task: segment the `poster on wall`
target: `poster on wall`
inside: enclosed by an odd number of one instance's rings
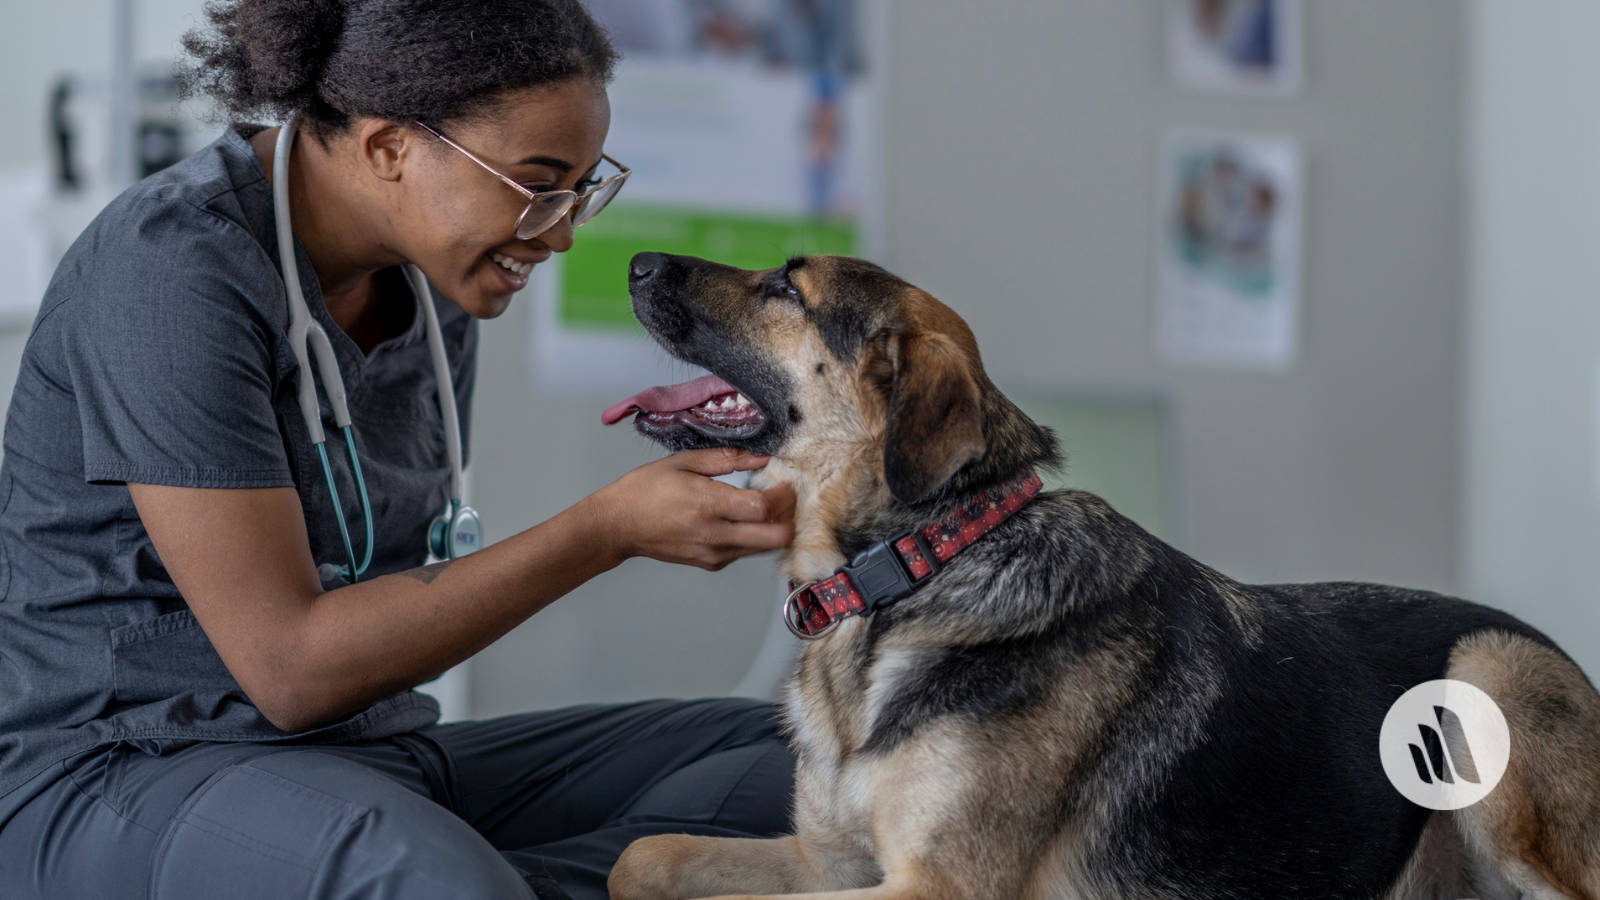
[[[1303,195],[1301,154],[1298,145],[1288,137],[1179,132],[1168,136],[1162,146],[1159,198],[1157,345],[1166,362],[1286,371],[1293,365],[1297,351]]]
[[[1301,0],[1170,0],[1169,31],[1171,65],[1178,81],[1185,86],[1205,90],[1287,96],[1299,88],[1302,72]]]
[[[880,239],[879,116],[884,5],[883,0],[589,0],[586,4],[623,54],[609,91],[613,117],[606,152],[634,170],[618,199],[577,233],[573,249],[535,270],[532,374],[537,390],[592,393],[638,392],[642,387],[692,378],[699,370],[670,358],[650,341],[632,315],[626,271],[631,255],[645,250],[699,256],[742,268],[774,268],[793,255],[828,253],[873,256]]]

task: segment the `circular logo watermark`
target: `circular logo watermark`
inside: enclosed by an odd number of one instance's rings
[[[1441,679],[1422,683],[1405,692],[1390,708],[1382,725],[1379,739],[1381,763],[1389,780],[1399,792],[1414,803],[1435,810],[1454,810],[1474,804],[1489,794],[1504,774],[1510,755],[1510,734],[1505,718],[1493,700],[1476,686],[1457,680]]]

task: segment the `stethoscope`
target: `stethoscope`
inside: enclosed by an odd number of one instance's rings
[[[371,563],[374,541],[374,527],[371,507],[352,433],[345,389],[331,343],[323,327],[311,317],[299,280],[290,219],[288,160],[297,124],[292,117],[280,128],[272,167],[277,242],[291,317],[288,336],[301,373],[297,398],[311,438],[318,451],[350,565],[339,574],[354,583]],[[452,379],[437,315],[425,277],[415,265],[407,264],[403,269],[423,315],[442,416],[451,475],[448,509],[429,525],[427,550],[437,560],[456,559],[482,547],[481,522],[477,512],[464,504],[460,428]],[[358,565],[325,446],[326,440],[307,344],[316,355],[317,366],[338,427],[342,430],[359,497],[365,526],[364,556]]]

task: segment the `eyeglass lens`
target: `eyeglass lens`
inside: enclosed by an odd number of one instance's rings
[[[555,191],[536,194],[519,218],[516,228],[516,238],[525,240],[543,233],[571,210],[574,228],[592,219],[609,204],[622,185],[624,178],[614,177],[604,182],[585,197],[576,200],[572,191]]]
[[[615,177],[598,186],[591,194],[579,201],[574,214],[574,224],[579,225],[583,224],[591,219],[607,206],[620,189],[623,183],[623,178]]]
[[[554,191],[535,194],[526,207],[517,221],[515,233],[518,239],[524,240],[537,236],[547,230],[564,216],[572,206],[574,195],[569,191]]]

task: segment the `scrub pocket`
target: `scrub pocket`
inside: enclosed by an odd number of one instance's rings
[[[195,694],[213,698],[225,694],[244,694],[190,611],[185,609],[112,629],[110,634],[114,671],[114,693],[117,701],[127,704],[151,703],[184,694]]]

